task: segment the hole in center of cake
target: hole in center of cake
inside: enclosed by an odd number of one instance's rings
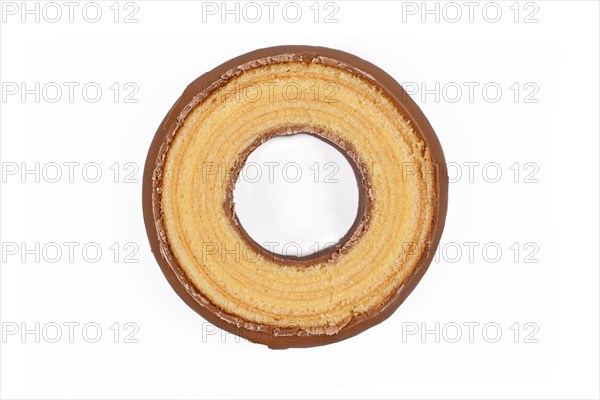
[[[266,141],[252,151],[241,169],[233,191],[234,212],[237,220],[245,232],[254,243],[268,252],[284,258],[303,259],[319,256],[340,246],[351,236],[353,226],[357,224],[361,197],[357,177],[357,169],[352,160],[335,144],[309,133],[297,133],[292,135],[276,136]]]

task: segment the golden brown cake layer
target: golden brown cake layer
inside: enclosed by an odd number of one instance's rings
[[[357,333],[389,316],[417,283],[430,261],[441,234],[446,209],[447,177],[440,145],[425,117],[396,82],[381,70],[349,54],[329,49],[299,46],[258,50],[230,61],[192,83],[162,123],[150,150],[145,172],[144,195],[146,225],[153,250],[165,274],[180,296],[198,312],[217,325],[251,340],[274,347],[311,346],[342,339]],[[271,136],[310,132],[338,146],[357,167],[364,205],[351,232],[337,248],[312,259],[299,262],[267,254],[249,239],[237,222],[232,201],[233,183],[248,154]]]

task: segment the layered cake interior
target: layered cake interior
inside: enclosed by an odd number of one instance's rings
[[[435,169],[427,146],[408,120],[381,88],[365,77],[332,60],[319,58],[307,63],[281,57],[261,60],[242,66],[217,86],[207,89],[206,94],[187,115],[168,144],[161,176],[159,192],[162,228],[174,260],[183,271],[195,291],[218,309],[222,318],[249,329],[303,332],[310,334],[335,334],[358,315],[377,313],[398,291],[426,251],[435,215]],[[259,141],[277,134],[288,134],[298,130],[317,134],[345,149],[360,168],[368,205],[362,213],[360,223],[341,250],[318,260],[300,265],[271,258],[260,252],[240,234],[240,229],[230,211],[232,181],[248,153]]]

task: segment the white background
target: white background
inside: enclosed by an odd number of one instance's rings
[[[598,132],[599,3],[540,1],[526,9],[522,2],[516,23],[513,2],[498,2],[503,14],[495,24],[484,19],[481,2],[469,23],[467,7],[459,1],[463,19],[451,24],[454,13],[421,20],[421,14],[408,15],[402,2],[337,2],[337,23],[324,23],[323,8],[316,24],[309,3],[300,3],[304,14],[298,23],[286,22],[277,8],[273,22],[221,21],[219,15],[203,18],[201,3],[137,1],[136,23],[113,22],[112,2],[101,3],[103,15],[97,24],[83,20],[80,5],[71,24],[66,15],[57,23],[3,14],[0,72],[4,96],[7,82],[45,85],[49,82],[96,82],[104,91],[98,103],[88,102],[76,89],[74,103],[66,95],[56,103],[17,94],[3,98],[0,111],[2,167],[79,161],[73,184],[64,176],[57,184],[18,174],[3,177],[1,219],[3,254],[0,289],[2,326],[0,390],[1,398],[185,398],[218,397],[599,398]],[[415,96],[442,141],[447,161],[461,166],[462,177],[450,187],[450,207],[441,246],[448,250],[435,261],[417,289],[390,319],[350,340],[319,348],[273,351],[218,332],[178,299],[158,268],[146,240],[141,207],[141,170],[133,174],[133,183],[124,182],[125,163],[142,167],[156,127],[186,85],[200,74],[237,55],[258,48],[282,44],[324,45],[351,52],[380,66],[406,86],[457,83],[465,89],[459,102],[450,94]],[[33,248],[38,241],[41,247],[49,243],[79,242],[71,263],[66,253],[56,262],[22,253],[22,245]],[[115,103],[110,85],[137,84],[136,103],[125,103],[123,90]],[[98,183],[88,183],[81,177],[81,165],[97,162],[104,173]],[[98,263],[86,261],[80,253],[86,243],[96,243],[104,251]],[[434,335],[406,335],[407,328],[434,329],[436,323],[448,328],[437,343]],[[80,331],[87,322],[102,327],[102,338],[90,344]],[[37,344],[35,335],[7,334],[12,327],[34,329],[36,322],[47,329]],[[481,87],[491,82],[501,87],[502,95],[496,103],[483,97]],[[498,163],[503,175],[495,184],[481,170],[486,163]],[[493,328],[484,336],[481,327],[488,322],[503,329],[495,344]],[[533,163],[536,182],[525,183],[525,163]],[[54,323],[64,327],[60,341],[51,344]],[[70,344],[65,323],[80,323]],[[470,344],[465,323],[480,323]],[[470,183],[465,163],[480,163]],[[136,343],[125,343],[124,335],[137,326]],[[479,83],[470,102],[465,82]],[[492,251],[484,257],[482,247],[502,249],[498,262]],[[451,342],[456,324],[464,328],[457,344]],[[122,173],[115,184],[111,165],[117,162]],[[524,23],[525,16],[537,8],[534,23]],[[479,242],[470,259],[466,243]],[[526,340],[528,321],[538,331]],[[517,162],[521,171],[516,183],[512,167]],[[116,259],[111,247],[116,241],[121,250]],[[127,264],[124,257],[137,247],[137,252]],[[119,323],[120,337],[114,340],[114,324]],[[521,87],[515,103],[513,83]],[[515,343],[515,323],[519,323],[519,337]],[[509,249],[517,241],[520,253]]]
[[[294,256],[306,256],[334,245],[350,230],[357,217],[359,201],[358,183],[353,168],[343,154],[327,142],[307,134],[297,134],[289,136],[276,137],[262,144],[250,154],[240,172],[233,193],[236,214],[240,223],[249,236],[264,248],[278,254]]]

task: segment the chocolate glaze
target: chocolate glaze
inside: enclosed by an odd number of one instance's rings
[[[166,278],[178,295],[194,310],[214,325],[254,342],[264,344],[272,348],[307,347],[327,344],[351,337],[387,319],[407,297],[418,283],[430,264],[442,234],[447,208],[448,179],[445,160],[440,143],[427,119],[418,106],[392,77],[376,66],[351,54],[329,48],[308,46],[278,46],[254,51],[232,59],[198,78],[188,86],[163,120],[156,133],[149,150],[144,170],[142,198],[145,224],[152,251]],[[237,316],[226,313],[213,304],[196,289],[177,262],[169,247],[163,223],[160,202],[160,190],[166,153],[175,134],[189,112],[213,91],[226,84],[228,80],[249,69],[269,63],[290,62],[318,62],[346,70],[378,87],[398,108],[425,143],[435,167],[435,210],[426,251],[422,252],[419,262],[400,287],[379,307],[354,317],[331,329],[304,330],[292,327],[283,329],[248,322]],[[369,182],[368,175],[356,175],[364,179],[366,210],[358,223],[368,227]],[[361,229],[355,226],[348,232],[351,236],[342,248],[346,248]],[[305,127],[292,128],[291,133],[305,132]],[[352,158],[361,173],[360,162]],[[333,253],[318,255],[328,257],[336,254],[335,248]],[[331,139],[321,133],[307,131]],[[284,263],[295,260],[278,260]]]

